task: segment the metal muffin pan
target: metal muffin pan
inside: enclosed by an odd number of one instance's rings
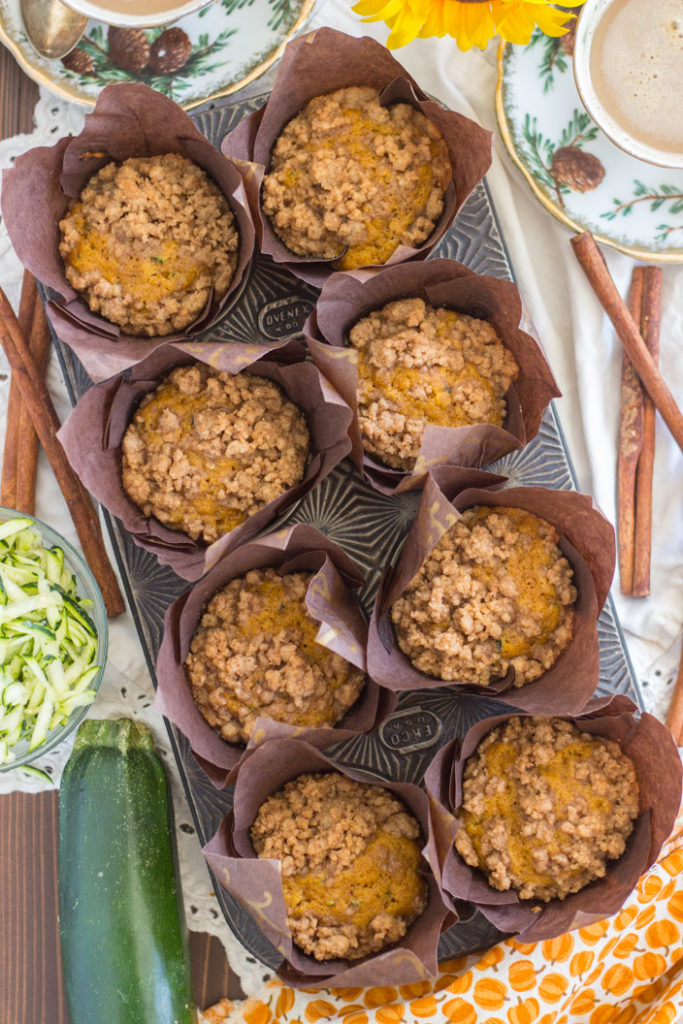
[[[335,471],[277,522],[277,526],[307,522],[339,544],[357,563],[367,582],[358,595],[368,616],[380,578],[387,566],[395,562],[420,500],[417,493],[384,498],[361,479],[347,459]],[[374,732],[351,739],[328,751],[341,763],[356,765],[374,777],[418,783],[438,748],[450,738],[463,735],[472,722],[508,708],[490,699],[456,693],[455,687],[446,687],[402,694],[396,711]],[[264,257],[256,257],[247,286],[210,335],[224,341],[257,342],[300,338],[304,321],[315,305],[317,291]],[[104,512],[131,609],[153,680],[166,607],[190,585],[144,550],[137,548],[119,522]],[[486,180],[476,187],[432,256],[458,260],[480,273],[513,280],[514,276]],[[537,437],[523,449],[488,467],[507,476],[511,485],[531,485],[575,490],[575,477],[558,418],[551,403]],[[192,757],[187,740],[167,722],[171,743],[201,844],[208,842],[231,805],[232,790],[216,791]],[[643,707],[643,701],[610,596],[598,620],[601,667],[597,695],[623,693]],[[494,945],[501,934],[473,908],[459,907],[460,921],[442,935],[438,952],[442,960]],[[221,885],[216,885],[217,897],[230,927],[253,955],[273,970],[282,960],[281,954],[269,943],[251,917]],[[240,120],[265,102],[266,95],[244,101],[218,100],[194,111],[192,119],[216,146]],[[73,353],[53,339],[73,404],[92,383]]]

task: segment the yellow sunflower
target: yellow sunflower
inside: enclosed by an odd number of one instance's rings
[[[527,44],[536,26],[547,36],[559,36],[567,32],[569,19],[575,17],[569,12],[552,6],[550,0],[360,0],[351,8],[367,22],[385,21],[391,30],[386,45],[391,49],[402,47],[417,37],[452,36],[463,51],[476,46],[483,49],[496,33],[509,42],[520,44]],[[562,0],[563,7],[579,7],[585,0]]]

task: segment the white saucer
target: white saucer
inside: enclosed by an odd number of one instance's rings
[[[595,125],[580,102],[571,66],[571,36],[552,39],[536,31],[527,47],[504,44],[499,48],[496,106],[499,128],[509,153],[543,206],[573,231],[591,231],[598,240],[636,258],[660,262],[683,262],[683,170],[658,167],[635,159],[613,144]]]
[[[147,43],[154,49],[154,43],[167,27],[127,31],[129,44],[121,60],[128,68],[114,62],[109,52],[108,25],[91,20],[77,49],[63,61],[42,59],[33,49],[27,39],[20,16],[19,0],[0,0],[0,40],[9,48],[29,77],[63,98],[92,108],[101,89],[112,82],[144,82],[189,109],[209,99],[235,92],[262,74],[279,58],[287,41],[301,29],[313,10],[315,0],[218,0],[197,12],[173,23],[183,34],[174,33],[174,49],[166,50],[165,64],[168,70],[160,71],[152,56],[143,68]]]

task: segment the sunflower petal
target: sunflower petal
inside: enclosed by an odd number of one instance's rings
[[[387,22],[401,12],[405,4],[405,0],[359,0],[358,4],[352,9],[363,16],[365,21],[374,21],[383,20]],[[367,13],[360,10],[361,5],[370,8]]]
[[[366,22],[385,21],[391,31],[387,43],[388,48],[397,48],[405,45],[417,36],[424,38],[448,34],[455,39],[460,49],[468,50],[475,46],[483,49],[496,32],[508,42],[527,45],[536,26],[547,36],[556,37],[565,34],[573,17],[569,11],[552,6],[552,0],[463,0],[358,0],[351,8]],[[563,7],[579,7],[585,0],[563,0]]]
[[[414,12],[407,3],[403,10],[393,18],[392,30],[385,45],[390,49],[400,48],[413,40],[417,35],[421,27],[422,13],[421,11]]]
[[[358,2],[351,7],[353,11],[362,17],[366,18],[374,15],[381,19],[384,15],[385,8],[388,6],[387,0],[358,0]]]
[[[529,42],[535,26],[535,21],[526,8],[519,3],[504,5],[508,9],[503,11],[503,16],[496,26],[499,33],[503,39],[515,44],[525,45]]]
[[[490,3],[469,4],[465,5],[464,17],[467,28],[467,35],[471,40],[473,46],[484,49],[496,31]]]
[[[444,5],[443,0],[428,0],[426,7],[426,15],[419,33],[420,38],[439,37],[443,37],[446,33],[446,28],[444,22]]]
[[[574,20],[576,16],[565,11],[561,11],[554,8],[538,8],[533,15],[539,28],[545,35],[555,37],[564,34],[568,29],[570,22]]]
[[[459,2],[459,0],[444,0],[443,15],[445,29],[448,34],[455,39],[460,49],[467,50],[471,48],[471,43],[467,31],[467,25],[465,19],[465,12],[468,4]]]

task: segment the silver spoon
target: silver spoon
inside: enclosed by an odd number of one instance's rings
[[[78,43],[89,19],[73,10],[59,0],[20,0],[20,6],[23,22],[29,41],[38,54],[48,59],[59,59],[71,51]]]

